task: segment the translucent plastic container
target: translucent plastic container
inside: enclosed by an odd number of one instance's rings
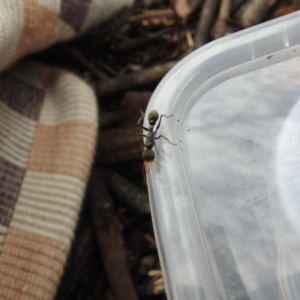
[[[146,115],[154,108],[161,114],[174,114],[172,118],[163,118],[159,132],[178,145],[174,146],[162,139],[157,140],[158,153],[155,159],[161,166],[154,163],[148,176],[148,184],[155,231],[168,299],[173,300],[207,300],[230,299],[240,300],[285,299],[300,299],[300,12],[289,15],[237,33],[208,44],[191,54],[174,67],[160,83],[150,101]],[[144,125],[149,126],[146,118]]]

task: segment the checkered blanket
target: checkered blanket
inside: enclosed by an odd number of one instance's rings
[[[118,10],[132,3],[128,0],[0,0],[0,190],[0,299],[53,299],[65,265],[94,154],[97,131],[97,111],[96,98],[92,89],[85,83],[74,75],[66,71],[31,62],[16,62],[27,54],[35,52],[54,43],[71,39],[99,22],[106,20]]]

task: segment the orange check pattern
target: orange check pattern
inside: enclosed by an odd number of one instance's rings
[[[130,5],[132,0],[107,1],[103,0],[2,0],[0,4],[0,299],[53,299],[66,262],[94,155],[98,124],[96,98],[91,87],[71,73],[32,62],[21,62],[15,65],[16,61],[28,54],[42,49],[54,43],[70,39],[80,34],[92,26],[107,19],[115,12],[126,5]]]
[[[72,74],[32,63],[23,63],[10,70],[2,73],[0,77],[0,112],[1,116],[0,127],[0,299],[52,299],[56,292],[70,246],[94,153],[97,128],[97,113],[96,100],[91,88]],[[17,68],[26,69],[26,64],[29,71],[26,75],[26,81],[21,79],[23,75]],[[52,78],[52,82],[43,83],[43,75]],[[19,79],[13,74],[18,74]],[[40,82],[35,80],[41,78]]]

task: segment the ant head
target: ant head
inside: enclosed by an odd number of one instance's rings
[[[151,125],[155,125],[156,121],[158,120],[159,116],[158,112],[156,110],[152,110],[149,114],[148,116],[149,124]]]
[[[147,161],[145,162],[150,162],[154,160],[155,155],[153,150],[152,149],[149,149],[145,150],[142,154],[142,160]]]

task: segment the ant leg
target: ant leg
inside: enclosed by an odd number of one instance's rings
[[[137,124],[137,125],[147,131],[149,131],[149,129],[139,124]]]
[[[147,138],[147,136],[142,134],[143,133],[135,133],[135,135],[137,135],[142,136]]]
[[[177,145],[177,144],[170,142],[169,139],[162,135],[159,136],[154,138],[157,139],[158,139],[162,137],[163,138],[169,142],[169,143],[173,145]]]
[[[156,133],[160,127],[161,123],[162,116],[163,117],[164,117],[168,118],[174,116],[172,115],[168,115],[170,116],[165,115],[161,115],[159,121],[159,122],[157,126],[155,132]]]
[[[146,170],[145,163],[143,163],[142,166],[142,171],[144,182],[147,188],[148,188],[146,176]]]
[[[156,146],[156,142],[154,140],[154,146],[157,153],[158,155],[159,153]]]
[[[144,114],[141,108],[140,111],[142,120],[144,118]]]
[[[155,163],[162,168],[164,167],[156,161],[152,161]]]
[[[156,161],[154,160],[153,160],[149,162],[144,162],[145,170],[146,173],[149,173],[153,163],[154,163],[161,167],[162,168],[164,167]]]
[[[141,116],[138,120],[137,125],[147,131],[149,131],[149,129],[140,124],[144,118],[144,114],[142,110],[140,110]]]

